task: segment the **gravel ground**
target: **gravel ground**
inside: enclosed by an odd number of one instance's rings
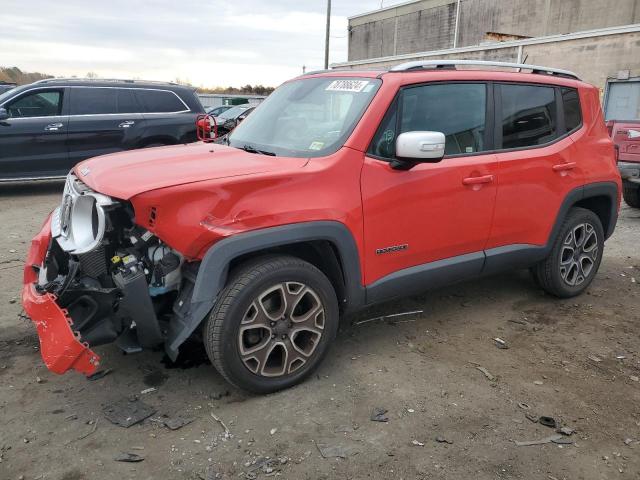
[[[516,272],[466,283],[383,305],[344,320],[335,345],[315,376],[293,389],[266,396],[249,396],[228,386],[210,365],[198,345],[191,345],[176,365],[166,365],[161,351],[125,356],[113,345],[96,348],[110,374],[93,382],[74,372],[59,377],[45,370],[38,351],[38,339],[29,320],[20,317],[21,266],[30,240],[60,198],[61,182],[0,186],[0,479],[209,479],[222,478],[351,479],[640,479],[640,335],[638,331],[640,287],[640,211],[623,206],[616,232],[607,244],[599,274],[587,293],[570,301],[551,298],[535,287],[527,272]],[[104,416],[104,406],[135,395],[158,411],[148,419],[127,429],[111,424]],[[551,416],[576,432],[561,439],[574,443],[519,446],[515,442],[546,439],[556,432],[526,417]],[[357,322],[377,316],[415,310],[424,312],[386,321]],[[176,431],[167,429],[162,421],[179,417],[194,420]],[[373,408],[387,409],[388,422],[370,421]],[[140,463],[117,462],[115,458],[125,452],[143,457]],[[509,349],[496,348],[494,337],[506,340]]]

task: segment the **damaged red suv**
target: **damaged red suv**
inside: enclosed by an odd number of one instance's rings
[[[115,154],[82,162],[69,174],[60,206],[51,214],[32,244],[24,271],[23,305],[38,329],[44,363],[56,374],[73,369],[88,375],[95,371],[100,360],[93,348],[111,342],[128,352],[162,345],[174,360],[187,338],[201,338],[215,368],[233,385],[255,392],[270,392],[299,383],[318,366],[336,335],[340,316],[368,305],[508,269],[529,268],[539,286],[562,299],[582,293],[593,280],[602,259],[604,244],[615,228],[620,200],[621,182],[599,104],[598,90],[566,71],[534,66],[465,61],[412,62],[379,72],[333,71],[308,74],[283,84],[226,138],[224,145],[205,143],[156,148]]]

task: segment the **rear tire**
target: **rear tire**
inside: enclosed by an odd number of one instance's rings
[[[228,382],[242,389],[255,393],[269,393],[295,385],[310,375],[320,364],[337,332],[339,320],[338,302],[332,285],[325,275],[313,265],[295,257],[280,255],[261,257],[248,262],[237,269],[224,288],[206,322],[203,336],[207,353],[214,366]]]
[[[602,258],[604,243],[604,233],[599,217],[593,212],[587,209],[574,207],[569,212],[560,229],[548,257],[533,267],[531,271],[537,284],[547,292],[561,298],[569,298],[580,294],[589,286],[596,274]]]
[[[634,208],[640,208],[640,185],[632,183],[627,181],[623,181],[623,196],[626,203],[630,206]]]

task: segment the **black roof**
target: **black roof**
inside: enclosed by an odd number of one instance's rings
[[[46,79],[35,82],[30,85],[40,85],[44,86],[49,85],[78,86],[111,87],[117,86],[131,88],[161,88],[169,90],[177,90],[181,89],[194,91],[196,87],[186,86],[171,82],[152,81],[146,80],[120,79],[89,79],[67,78],[54,78],[50,79]]]
[[[18,86],[7,92],[3,93],[3,103],[28,90],[36,88],[57,87],[78,87],[82,86],[101,87],[120,87],[136,89],[159,89],[171,91],[180,97],[186,104],[192,112],[203,113],[204,109],[196,93],[196,88],[169,82],[161,82],[138,80],[102,79],[55,78],[42,80],[29,84]]]

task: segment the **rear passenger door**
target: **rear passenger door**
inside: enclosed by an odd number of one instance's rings
[[[525,249],[546,244],[562,203],[569,192],[583,184],[583,173],[576,149],[570,135],[581,127],[580,107],[577,90],[538,84],[495,83],[496,123],[495,128],[498,165],[498,189],[495,213],[491,235],[487,248],[487,266],[490,271],[492,260],[493,248],[504,247]]]
[[[141,109],[132,93],[132,89],[115,87],[70,87],[70,115],[68,139],[69,157],[72,164],[91,157],[135,148],[141,140],[144,129],[144,119],[140,111]]]

